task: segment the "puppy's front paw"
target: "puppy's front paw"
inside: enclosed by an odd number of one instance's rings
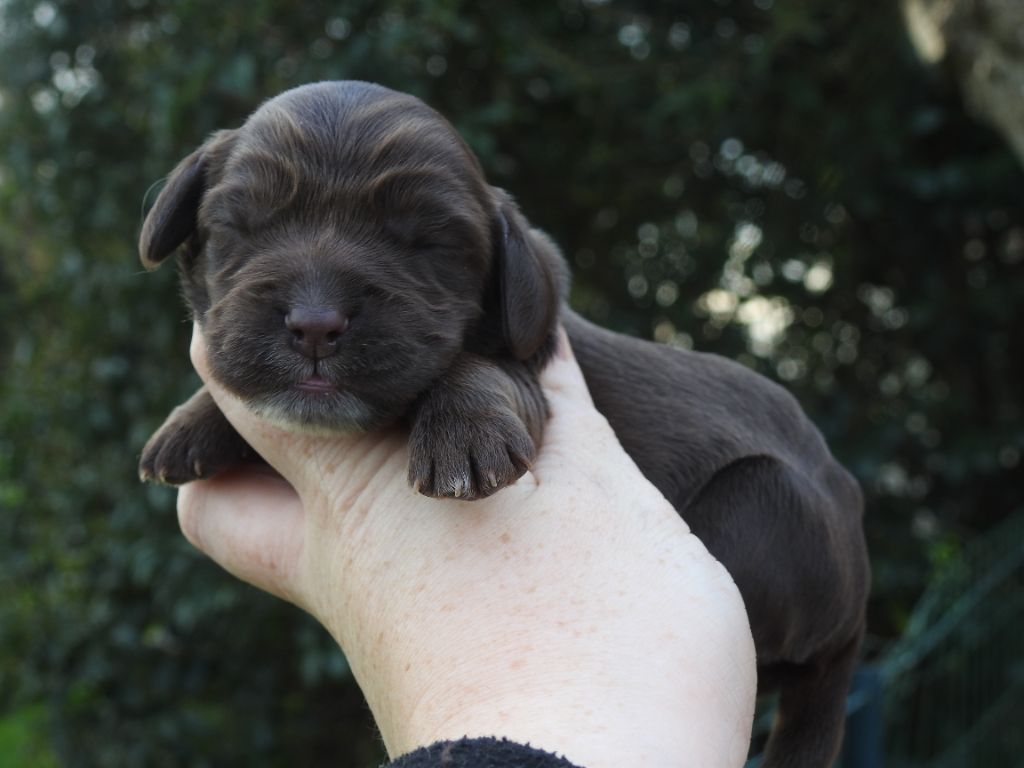
[[[193,426],[181,419],[176,419],[172,416],[149,440],[143,450],[139,464],[139,476],[141,480],[171,485],[180,485],[206,476],[210,473],[208,464],[196,449],[198,443],[195,438]]]
[[[511,411],[497,414],[479,414],[477,418],[465,414],[455,417],[417,419],[410,437],[409,480],[414,489],[423,494],[438,498],[454,498],[469,500],[484,498],[513,483],[530,468],[536,453],[536,447],[525,426]]]
[[[255,454],[216,407],[204,388],[183,405],[176,408],[161,427],[149,440],[143,449],[139,465],[140,480],[172,485],[181,485],[191,481],[211,476],[232,465],[257,458]]]

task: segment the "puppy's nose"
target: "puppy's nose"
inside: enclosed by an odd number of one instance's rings
[[[338,341],[349,325],[349,318],[336,309],[320,307],[295,307],[286,315],[285,324],[292,336],[292,347],[305,356],[315,359],[327,357],[336,353],[338,349]]]

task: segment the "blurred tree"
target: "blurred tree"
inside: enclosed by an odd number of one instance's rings
[[[1020,158],[1024,160],[1024,83],[1024,5],[1017,0],[904,0],[903,7],[911,37],[922,58],[931,63],[949,60],[961,83],[968,105],[984,120],[1003,133]]]
[[[1021,309],[1024,304],[1024,176],[999,137],[966,115],[952,77],[921,65],[906,37],[899,8],[888,2],[725,0],[683,8],[676,2],[584,0],[516,4],[454,0],[321,3],[9,0],[0,7],[0,250],[6,257],[0,282],[0,372],[0,705],[41,726],[61,765],[369,764],[380,752],[361,700],[329,638],[298,612],[235,582],[194,553],[176,532],[173,492],[136,484],[137,452],[152,429],[197,384],[186,359],[188,328],[170,269],[143,276],[134,251],[145,191],[212,130],[237,124],[263,99],[299,83],[336,77],[372,80],[419,95],[450,117],[481,157],[492,181],[516,194],[528,216],[556,236],[576,273],[573,302],[583,313],[616,329],[733,356],[790,386],[865,486],[875,569],[872,648],[899,633],[912,601],[969,537],[1019,507],[1019,462],[1023,446]]]

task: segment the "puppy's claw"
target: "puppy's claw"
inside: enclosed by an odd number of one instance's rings
[[[410,467],[408,481],[414,493],[429,496],[435,495],[432,490],[433,486],[434,469],[430,462],[423,463],[421,462],[414,467]]]
[[[528,458],[524,457],[520,452],[509,448],[507,452],[510,460],[518,472],[518,476],[520,476],[531,469],[532,469],[532,461]]]
[[[496,475],[494,471],[488,471],[486,474],[487,483],[490,488],[497,488],[498,482]]]
[[[454,479],[452,486],[452,496],[459,499],[473,496],[471,480],[465,476]]]

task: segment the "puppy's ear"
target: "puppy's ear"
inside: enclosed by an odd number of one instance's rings
[[[496,240],[494,272],[496,276],[498,300],[502,332],[509,348],[518,360],[525,361],[540,351],[550,339],[556,323],[567,280],[565,266],[557,247],[544,233],[531,227],[508,194],[501,190],[493,188],[496,213]]]
[[[155,269],[172,253],[196,231],[198,208],[204,193],[209,185],[213,169],[221,167],[235,139],[235,131],[218,131],[197,150],[181,161],[172,172],[144,222],[139,241],[140,258],[147,270]]]

